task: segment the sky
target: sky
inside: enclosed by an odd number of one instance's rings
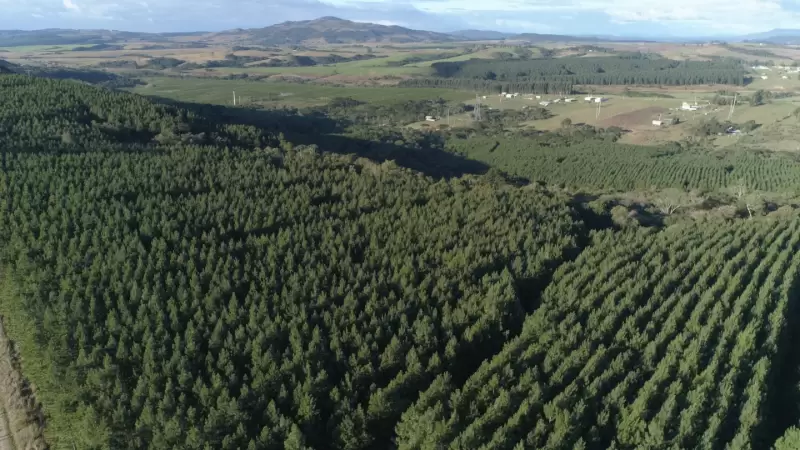
[[[234,28],[257,28],[289,20],[305,20],[325,16],[334,16],[352,20],[445,32],[463,29],[472,29],[555,34],[673,37],[728,36],[766,31],[775,28],[800,28],[800,0],[467,0],[0,0],[0,29],[84,28],[135,31],[216,31]]]

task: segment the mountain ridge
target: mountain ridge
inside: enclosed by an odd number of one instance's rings
[[[592,34],[567,35],[563,34],[513,33],[482,29],[464,29],[445,33],[409,28],[404,26],[352,21],[333,16],[324,16],[312,20],[288,21],[263,27],[243,29],[237,28],[219,31],[168,32],[141,32],[103,29],[74,29],[52,28],[38,30],[0,30],[0,47],[35,45],[91,45],[122,41],[178,42],[175,38],[191,37],[195,43],[216,43],[220,39],[230,42],[269,45],[297,45],[316,43],[345,44],[368,43],[403,43],[514,40],[533,42],[563,41],[574,42],[596,42],[600,41],[621,42],[705,42],[716,40],[735,42],[758,42],[778,44],[800,44],[800,29],[774,29],[769,31],[736,36],[696,37],[659,36],[653,37],[615,36]]]
[[[242,40],[267,45],[285,45],[300,44],[311,41],[321,41],[327,43],[368,43],[373,42],[406,43],[433,41],[454,41],[454,37],[448,34],[407,28],[396,25],[385,25],[347,20],[332,16],[325,16],[317,19],[301,21],[289,21],[261,28],[245,29],[237,32],[243,34]],[[219,35],[231,35],[230,31],[222,31]]]

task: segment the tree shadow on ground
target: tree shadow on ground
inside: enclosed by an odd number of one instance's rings
[[[490,167],[482,162],[469,159],[434,146],[419,148],[401,141],[386,142],[344,135],[345,124],[332,119],[321,113],[301,114],[292,110],[272,110],[230,107],[221,105],[190,103],[154,96],[150,98],[157,102],[174,106],[191,111],[207,120],[225,124],[236,124],[251,125],[275,136],[282,134],[285,140],[295,145],[316,145],[321,151],[342,154],[350,154],[369,159],[377,163],[391,160],[402,167],[418,171],[430,177],[447,179],[468,174],[485,174]]]

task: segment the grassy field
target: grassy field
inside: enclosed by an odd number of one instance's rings
[[[728,120],[730,107],[709,105],[697,111],[682,111],[678,109],[684,101],[705,105],[712,94],[678,90],[668,92],[676,98],[658,98],[626,97],[619,95],[604,95],[608,100],[598,109],[597,104],[584,101],[585,95],[572,96],[578,100],[569,104],[563,103],[551,104],[547,108],[554,116],[548,119],[528,122],[527,126],[542,130],[552,130],[560,128],[563,120],[569,118],[573,124],[587,124],[602,127],[617,126],[629,131],[623,138],[623,142],[641,144],[656,144],[683,139],[692,135],[692,130],[699,121],[715,118],[721,121]],[[800,150],[800,138],[796,138],[800,131],[800,122],[792,114],[800,104],[800,97],[775,100],[765,105],[755,107],[745,103],[738,105],[730,119],[733,123],[742,123],[752,120],[762,126],[748,135],[736,136],[723,136],[714,139],[715,145],[720,147],[738,144],[770,150]],[[539,101],[552,100],[555,96],[544,96],[540,99],[526,99],[522,97],[507,99],[495,95],[481,101],[486,107],[500,109],[519,109],[529,106],[538,106]],[[665,121],[674,118],[679,120],[679,124],[660,127],[652,125],[652,121],[660,118]]]
[[[0,47],[0,50],[4,50],[8,52],[17,53],[47,52],[68,51],[78,48],[87,47],[92,45],[87,44],[82,44],[78,45],[36,45],[22,46]]]
[[[189,78],[183,79],[177,78],[158,77],[145,79],[147,85],[137,87],[131,90],[138,94],[163,97],[182,101],[217,104],[232,104],[232,91],[246,103],[266,104],[270,106],[307,106],[325,104],[335,97],[348,97],[367,102],[388,102],[395,101],[432,99],[440,97],[450,101],[460,101],[472,98],[470,93],[453,90],[414,88],[382,87],[341,87],[311,84],[268,82],[254,82],[238,80],[205,79]]]

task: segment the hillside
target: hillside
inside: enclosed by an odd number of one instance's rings
[[[0,59],[0,74],[18,73],[18,66],[12,63],[10,63],[4,60]]]
[[[29,46],[88,45],[93,44],[102,44],[112,42],[144,40],[151,42],[167,42],[176,37],[194,36],[198,37],[207,34],[203,32],[177,33],[146,33],[108,30],[58,29],[45,29],[41,30],[0,30],[0,47]]]
[[[766,32],[747,35],[736,38],[737,41],[774,44],[781,45],[795,45],[800,44],[800,30],[796,29],[774,29]]]
[[[426,31],[414,30],[398,26],[387,26],[375,24],[355,22],[334,17],[323,17],[318,19],[305,21],[286,22],[259,29],[236,30],[220,33],[222,35],[235,35],[239,40],[266,45],[300,44],[308,42],[343,43],[368,43],[373,42],[404,43],[434,41],[451,41],[453,37],[445,34]]]
[[[653,448],[768,449],[797,449],[800,406],[798,340],[800,289],[800,212],[788,204],[776,210],[736,181],[740,176],[757,182],[753,189],[797,192],[800,166],[754,153],[736,159],[678,144],[631,156],[638,149],[616,146],[613,130],[566,124],[557,132],[529,134],[494,128],[415,133],[387,118],[374,127],[353,113],[391,115],[342,98],[318,111],[262,110],[201,105],[164,105],[139,96],[69,81],[3,74],[0,78],[0,309],[5,329],[46,418],[44,435],[52,449],[255,450],[587,449],[592,450]],[[427,176],[398,164],[414,148],[433,157],[444,143],[455,153],[481,159],[496,167],[477,175]],[[644,183],[673,187],[631,204],[603,196],[601,184],[616,190]],[[509,181],[497,165],[531,177]],[[715,195],[704,202],[695,186]],[[0,413],[8,402],[0,389]]]

